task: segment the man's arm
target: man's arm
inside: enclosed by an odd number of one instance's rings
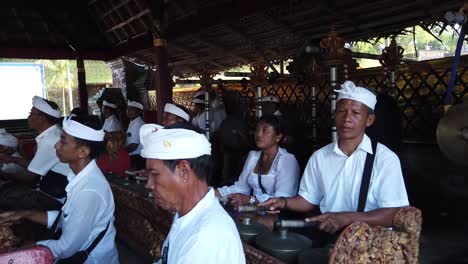
[[[377,209],[372,211],[364,212],[348,212],[326,213],[310,218],[306,218],[307,222],[313,221],[317,221],[321,222],[319,228],[321,230],[330,233],[334,233],[349,225],[354,222],[364,222],[372,226],[376,226],[391,227],[393,223],[393,219],[400,209],[402,207],[397,207],[395,208],[385,208]]]
[[[24,171],[16,173],[9,173],[1,172],[1,177],[7,180],[11,180],[23,183],[28,185],[32,185],[36,183],[37,179],[39,179],[40,175],[34,173],[29,171],[30,170],[24,170]]]
[[[277,213],[281,210],[286,209],[293,211],[302,212],[307,212],[317,210],[318,206],[310,203],[301,196],[297,195],[298,196],[291,197],[285,198],[287,197],[273,198],[269,199],[263,203],[261,203],[257,206],[268,208],[266,209],[272,213]]]

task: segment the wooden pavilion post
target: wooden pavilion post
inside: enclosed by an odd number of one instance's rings
[[[161,38],[155,38],[153,51],[155,64],[155,71],[153,77],[153,88],[156,92],[156,98],[157,120],[159,124],[162,121],[164,109],[165,104],[172,101],[173,91],[172,92],[173,83],[170,77],[169,69],[168,65],[167,46],[166,40]]]
[[[336,107],[336,103],[337,95],[335,91],[338,87],[337,83],[338,81],[338,67],[343,64],[343,58],[345,54],[344,41],[342,38],[338,37],[336,32],[333,28],[328,36],[324,38],[320,41],[320,45],[324,59],[324,64],[330,67],[330,90],[331,112],[332,123],[331,132],[332,141],[335,142],[337,141],[337,134],[336,127],[334,119],[334,114]]]
[[[77,66],[78,87],[79,101],[79,105],[80,109],[83,114],[88,114],[88,93],[86,84],[86,80],[84,62],[82,57],[78,56],[76,60]]]

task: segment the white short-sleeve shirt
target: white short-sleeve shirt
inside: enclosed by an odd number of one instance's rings
[[[100,264],[104,263],[113,264],[119,263],[115,240],[116,231],[114,225],[114,210],[115,208],[113,196],[110,186],[94,160],[92,160],[83,170],[75,175],[72,171],[68,176],[69,183],[66,188],[67,195],[67,199],[62,209],[62,214],[58,226],[62,228],[62,236],[57,240],[46,240],[37,242],[37,244],[47,246],[52,252],[55,259],[67,258],[79,251],[87,249],[98,235],[102,231],[110,224],[104,236],[88,257],[86,264]],[[57,211],[48,211],[48,228],[51,228],[59,212]]]
[[[22,167],[14,163],[3,163],[0,170],[3,172],[8,173],[16,173],[21,172],[25,170],[24,167]],[[17,152],[16,152],[11,155],[13,157],[21,158],[23,156]]]
[[[140,143],[139,131],[140,129],[145,123],[141,117],[134,118],[136,119],[130,121],[127,131],[127,145],[134,144],[138,144],[138,148],[134,151],[128,154],[131,155],[135,155],[140,154],[141,150],[142,150],[142,146]]]
[[[256,166],[261,155],[261,151],[251,151],[248,156],[238,180],[231,186],[225,186],[217,189],[223,197],[233,193],[241,193],[247,195],[253,194],[259,202],[263,202],[272,197],[291,197],[297,194],[300,170],[299,165],[295,157],[284,149],[280,147],[276,156],[272,164],[269,173],[261,176],[261,181],[262,185],[265,189],[266,193],[263,193],[260,187],[258,179],[258,174],[254,172]]]
[[[364,135],[363,140],[357,148],[349,157],[344,154],[338,146],[337,142],[328,145],[318,150],[312,155],[307,164],[300,184],[299,195],[312,204],[319,205],[322,213],[329,212],[357,211],[358,201],[363,171],[367,153],[372,153],[371,141],[367,135]],[[409,205],[407,194],[401,168],[400,162],[396,154],[382,144],[378,144],[376,150],[376,154],[373,166],[365,209],[365,211],[371,211],[381,208],[400,207]]]
[[[60,162],[56,154],[54,146],[60,139],[61,130],[57,125],[53,125],[36,137],[35,139],[37,143],[37,148],[36,152],[27,169],[31,172],[43,176],[47,174],[51,170],[62,175],[65,177],[71,172],[71,170],[68,164]]]
[[[181,217],[176,213],[169,233],[163,245],[162,250],[169,244],[167,263],[174,264],[218,264],[222,263],[241,264],[245,264],[245,257],[242,244],[235,224],[232,219],[221,206],[215,196],[213,189],[210,189],[203,199],[199,201],[195,207],[188,213]],[[155,263],[161,263],[161,260]]]
[[[121,123],[120,122],[115,115],[111,115],[111,116],[105,119],[103,126],[103,130],[106,132],[112,132],[121,131],[122,129]]]

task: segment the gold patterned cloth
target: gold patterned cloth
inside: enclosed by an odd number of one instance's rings
[[[365,223],[356,222],[347,227],[341,234],[338,239],[331,255],[329,263],[334,264],[354,263],[358,264],[377,263],[394,264],[407,263],[411,264],[418,263],[419,247],[422,219],[421,211],[413,207],[406,207],[401,209],[396,215],[393,224],[393,229],[381,227],[371,227]]]

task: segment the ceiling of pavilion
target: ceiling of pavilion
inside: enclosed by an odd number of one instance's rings
[[[154,61],[152,37],[157,34],[167,40],[170,67],[176,75],[198,72],[204,70],[219,71],[239,65],[244,65],[261,57],[272,60],[292,57],[303,49],[305,42],[314,45],[329,32],[332,27],[347,41],[353,41],[386,36],[399,33],[405,28],[418,24],[428,25],[443,20],[444,13],[449,10],[458,10],[463,2],[459,0],[376,0],[372,1],[352,0],[200,0],[93,0],[89,1],[71,0],[67,1],[51,0],[36,1],[16,0],[1,0],[0,5],[0,57],[21,58],[75,58],[77,51],[83,58],[109,60],[125,55],[149,63]]]

